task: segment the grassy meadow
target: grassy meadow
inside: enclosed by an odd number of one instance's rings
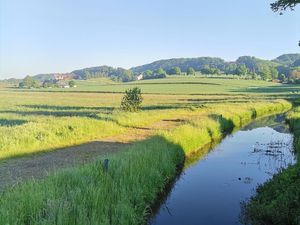
[[[207,114],[209,110],[215,111],[224,108],[231,108],[227,105],[233,104],[274,100],[276,96],[265,94],[236,94],[237,88],[244,88],[257,87],[266,88],[270,86],[278,89],[280,85],[262,81],[192,77],[173,76],[166,79],[149,80],[120,84],[104,79],[99,79],[83,81],[78,81],[78,88],[62,89],[58,92],[53,89],[41,89],[20,91],[10,87],[0,89],[0,159],[57,149],[128,132],[129,128],[146,128],[162,120],[171,119],[178,119],[183,120],[188,117]],[[135,113],[120,112],[119,107],[124,90],[136,85],[140,86],[144,95],[143,108],[141,112]],[[297,93],[291,94],[285,93],[283,97],[287,99],[297,97]],[[81,92],[81,90],[95,91],[97,92]],[[196,92],[200,94],[189,94]],[[99,93],[103,91],[108,93]],[[110,93],[114,91],[118,93]],[[154,92],[151,94],[146,92]]]
[[[244,125],[256,117],[285,111],[291,108],[291,104],[285,101],[277,101],[269,103],[259,103],[231,105],[225,105],[221,109],[210,107],[204,109],[204,114],[195,119],[190,118],[185,123],[170,131],[161,132],[156,136],[134,144],[118,154],[109,157],[110,163],[108,171],[102,168],[102,159],[86,165],[53,174],[40,181],[33,182],[31,181],[8,190],[2,196],[0,200],[0,224],[139,224],[144,222],[157,195],[162,192],[166,184],[172,180],[176,174],[178,166],[183,163],[185,157],[215,139],[219,139],[225,134],[235,128]]]
[[[122,93],[127,89],[138,86],[142,89],[143,93],[152,94],[200,95],[223,94],[227,95],[230,94],[238,94],[265,95],[274,94],[278,95],[291,94],[300,94],[300,89],[299,85],[273,83],[260,80],[248,80],[230,79],[214,77],[210,78],[199,76],[183,76],[173,75],[163,79],[144,80],[122,83],[114,82],[107,78],[102,78],[87,80],[76,80],[76,88],[69,88],[65,89],[59,88],[51,88],[33,89],[30,91],[48,91],[53,92],[57,91],[62,92],[89,92],[112,93]],[[20,89],[16,88],[14,90],[18,91]]]
[[[284,112],[291,110],[292,104],[282,99],[293,100],[298,97],[298,86],[292,86],[259,81],[189,77],[170,77],[166,79],[141,81],[123,84],[95,80],[89,81],[78,81],[78,88],[62,89],[41,89],[20,91],[10,87],[0,87],[0,160],[43,152],[58,150],[62,147],[72,146],[91,141],[129,133],[133,130],[148,129],[164,121],[179,121],[176,126],[169,129],[158,129],[154,135],[125,147],[120,153],[101,157],[94,162],[53,173],[41,180],[31,180],[6,189],[0,196],[0,224],[139,224],[144,223],[159,193],[163,192],[166,185],[173,180],[186,159],[213,141],[221,139],[224,135],[258,117]],[[141,87],[144,99],[141,111],[134,113],[123,112],[119,108],[124,90],[136,86]],[[105,157],[109,157],[109,167],[107,171],[101,166]]]

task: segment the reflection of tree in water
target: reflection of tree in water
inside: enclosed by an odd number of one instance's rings
[[[291,136],[290,138],[275,140],[271,140],[270,142],[266,143],[262,143],[256,142],[251,153],[252,156],[254,154],[259,157],[257,157],[257,162],[256,162],[259,167],[260,170],[265,171],[268,175],[272,175],[287,167],[289,165],[295,163],[295,157],[293,153],[293,139]]]
[[[285,122],[285,114],[278,114],[280,115],[276,115],[265,117],[260,118],[255,120],[248,125],[243,128],[242,130],[253,130],[253,129],[262,127],[267,126],[271,128],[272,128],[278,132],[283,133],[289,133],[289,127]]]

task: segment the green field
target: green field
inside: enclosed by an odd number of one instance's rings
[[[162,192],[166,184],[173,179],[179,166],[184,162],[185,157],[189,157],[200,148],[213,141],[221,139],[225,134],[248,123],[254,118],[289,110],[293,106],[285,100],[291,100],[296,104],[299,97],[300,86],[279,84],[262,81],[207,78],[197,77],[177,77],[173,76],[166,79],[150,80],[127,83],[114,83],[105,79],[77,81],[77,87],[68,89],[36,89],[24,90],[2,85],[0,91],[0,167],[9,164],[11,160],[36,157],[70,147],[98,140],[98,147],[108,139],[118,143],[131,142],[131,146],[125,146],[121,152],[110,156],[111,168],[107,174],[100,169],[104,156],[99,154],[98,160],[83,165],[76,165],[71,169],[53,172],[46,178],[35,181],[30,180],[5,190],[0,201],[0,224],[139,224],[144,222],[158,194]],[[124,90],[136,86],[141,87],[144,99],[141,111],[134,113],[120,111],[120,104]]]
[[[125,83],[117,83],[105,78],[89,80],[80,80],[76,81],[77,87],[68,89],[53,88],[40,89],[36,91],[61,91],[72,92],[76,91],[91,92],[106,92],[110,93],[115,92],[123,92],[125,90],[134,86],[140,87],[144,93],[161,94],[186,94],[190,95],[197,94],[270,94],[285,94],[300,93],[299,85],[281,84],[257,80],[243,80],[219,78],[207,78],[199,76],[192,77],[182,76],[169,76],[164,79],[144,80]]]
[[[121,84],[105,79],[99,79],[83,81],[77,81],[79,87],[67,89],[44,89],[26,90],[3,86],[0,90],[0,158],[5,158],[42,151],[48,151],[53,149],[82,143],[97,139],[125,133],[129,128],[146,127],[165,119],[179,119],[192,116],[198,116],[199,112],[203,112],[202,106],[220,109],[226,104],[233,104],[274,100],[278,98],[282,98],[295,100],[298,96],[298,86],[283,85],[262,81],[193,77],[171,76],[166,79],[147,80]],[[119,107],[124,90],[136,86],[141,87],[144,99],[141,112],[133,114],[120,111]]]

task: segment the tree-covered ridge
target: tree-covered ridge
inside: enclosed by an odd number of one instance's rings
[[[181,58],[176,58],[160,60],[147,64],[131,68],[132,69],[117,68],[106,66],[93,67],[76,70],[69,73],[59,74],[61,73],[39,74],[33,77],[33,79],[43,83],[46,80],[57,80],[57,77],[63,77],[67,80],[74,79],[90,79],[94,78],[107,77],[115,81],[126,82],[141,79],[150,79],[165,78],[167,74],[170,75],[181,75],[179,74],[194,75],[197,73],[206,74],[225,74],[237,75],[245,77],[248,79],[256,79],[271,80],[277,79],[286,82],[300,82],[300,54],[294,53],[296,54],[284,54],[272,60],[267,60],[261,59],[251,56],[241,56],[236,61],[228,62],[221,58],[213,57]]]
[[[154,71],[159,69],[160,68],[164,69],[165,71],[169,71],[176,67],[179,67],[181,71],[186,72],[190,67],[197,71],[199,71],[205,67],[207,65],[212,68],[224,69],[224,66],[229,63],[226,63],[224,59],[213,57],[200,57],[196,58],[175,58],[156,61],[149,64],[139,66],[131,68],[131,70],[135,73],[141,73],[147,70],[151,70]]]
[[[300,54],[298,53],[294,53],[296,54],[284,54],[280,56],[273,60],[271,61],[288,66],[292,65],[295,61],[300,60]]]
[[[93,67],[76,70],[72,71],[71,74],[73,74],[81,78],[82,79],[87,79],[103,77],[108,77],[113,79],[113,80],[126,82],[131,81],[134,79],[133,75],[131,70],[129,70],[121,68],[115,68],[108,66],[101,66],[97,67]]]
[[[181,71],[188,74],[188,70],[192,70],[206,74],[231,74],[247,76],[251,79],[262,79],[266,80],[277,79],[284,81],[300,78],[299,73],[300,54],[284,54],[273,60],[265,60],[250,56],[241,56],[234,62],[227,62],[220,58],[210,57],[188,58],[176,58],[156,61],[152,63],[132,68],[133,73],[144,73],[148,74],[152,71],[156,71],[163,68],[169,75],[181,73]]]

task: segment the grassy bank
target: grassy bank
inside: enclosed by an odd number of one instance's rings
[[[300,106],[292,112],[287,115],[287,120],[294,135],[294,146],[298,159],[297,163],[294,165],[289,167],[273,177],[270,181],[258,187],[256,196],[253,197],[245,209],[245,220],[253,225],[266,224],[283,225],[281,224],[290,225],[300,225],[300,164],[299,160],[300,152]]]
[[[221,137],[235,128],[245,124],[255,117],[285,111],[291,108],[290,104],[284,101],[278,101],[267,103],[237,104],[230,107],[219,108],[209,107],[205,109],[205,113],[199,114],[198,118],[194,117],[170,132],[161,132],[156,136],[149,139],[132,145],[119,154],[109,156],[109,166],[107,172],[102,168],[102,158],[91,164],[59,172],[39,181],[31,181],[6,190],[0,197],[0,224],[14,225],[31,224],[130,224],[139,224],[144,222],[149,212],[149,208],[155,201],[158,193],[162,192],[166,184],[175,176],[177,166],[183,163],[185,155],[189,155],[213,140]]]

